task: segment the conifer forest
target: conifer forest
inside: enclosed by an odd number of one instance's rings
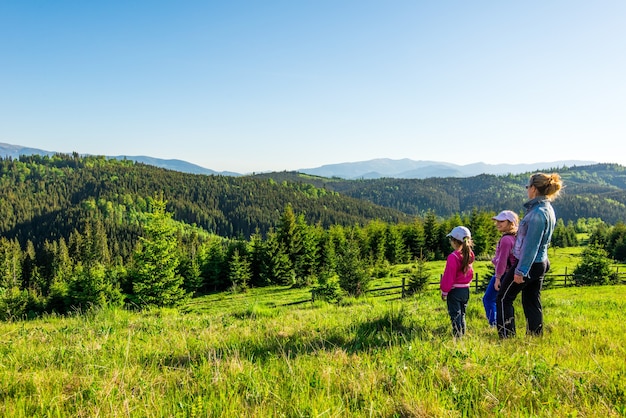
[[[521,212],[525,195],[523,187],[529,174],[501,176],[484,175],[467,178],[345,180],[282,172],[236,177],[180,173],[130,161],[91,156],[59,154],[0,159],[0,318],[34,317],[47,312],[64,313],[112,303],[140,308],[146,306],[174,306],[189,298],[208,293],[274,285],[308,286],[336,277],[353,282],[345,288],[357,296],[374,269],[419,260],[442,260],[450,250],[446,235],[454,226],[464,225],[471,229],[477,256],[489,258],[499,237],[490,217],[504,208]],[[564,247],[577,245],[576,233],[587,232],[592,242],[602,246],[614,259],[626,262],[626,168],[615,164],[600,164],[591,166],[554,168],[562,177],[567,188],[554,205],[558,220],[552,245]]]

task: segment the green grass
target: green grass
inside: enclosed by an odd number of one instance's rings
[[[550,269],[549,274],[572,274],[576,266],[580,263],[582,251],[583,251],[585,247],[570,247],[566,248],[549,248],[548,255],[550,262]]]
[[[109,309],[69,318],[49,317],[32,321],[0,324],[0,415],[10,417],[82,417],[111,416],[148,417],[240,417],[313,417],[592,416],[626,416],[626,340],[622,320],[626,304],[626,286],[548,289],[543,292],[546,332],[542,338],[525,337],[523,330],[513,339],[501,341],[485,321],[479,294],[472,293],[468,310],[468,336],[454,341],[445,307],[436,290],[405,299],[366,298],[348,299],[339,305],[311,302],[289,305],[310,296],[306,289],[266,288],[235,295],[223,294],[202,297],[181,310],[163,309],[140,313]],[[518,324],[525,322],[517,305]]]

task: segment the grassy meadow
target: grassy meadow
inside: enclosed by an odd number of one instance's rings
[[[626,417],[626,334],[622,320],[626,307],[626,285],[597,287],[545,289],[543,295],[546,329],[544,337],[525,337],[523,314],[517,300],[518,336],[501,342],[485,320],[479,293],[472,292],[468,309],[468,334],[460,340],[453,339],[445,306],[435,289],[402,300],[396,295],[347,299],[338,305],[310,301],[309,289],[272,288],[254,289],[244,294],[217,294],[195,299],[183,308],[135,312],[111,308],[65,318],[51,317],[22,322],[0,323],[0,416],[13,417],[408,417],[519,416]]]

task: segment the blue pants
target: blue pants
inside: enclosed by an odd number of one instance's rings
[[[453,288],[448,294],[446,299],[447,303],[448,311],[451,320],[453,335],[456,337],[460,337],[464,335],[466,331],[466,309],[469,299],[469,288]]]
[[[486,315],[490,326],[496,326],[497,324],[496,316],[497,308],[496,304],[498,293],[494,286],[495,284],[496,277],[497,276],[493,275],[485,291],[484,295],[482,299]]]

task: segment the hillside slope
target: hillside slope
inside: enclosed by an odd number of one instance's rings
[[[225,237],[249,236],[255,232],[265,233],[275,226],[287,205],[291,205],[296,213],[303,214],[308,223],[322,226],[363,224],[374,219],[395,222],[411,220],[407,214],[335,192],[300,183],[282,183],[260,178],[196,175],[167,170],[130,161],[109,160],[104,157],[85,157],[61,155],[51,157],[34,155],[18,160],[0,159],[0,235],[10,238],[16,237],[23,243],[30,240],[36,243],[66,237],[86,219],[94,216],[102,219],[110,235],[134,236],[137,217],[147,210],[148,198],[161,194],[167,202],[167,210],[173,213],[174,219],[198,226],[212,233]],[[120,242],[129,241],[121,237]]]
[[[259,178],[271,178],[277,181],[282,181],[306,183],[404,212],[411,215],[422,215],[431,210],[441,216],[449,216],[458,213],[467,213],[474,209],[482,209],[496,212],[506,208],[520,212],[526,196],[524,188],[530,173],[502,176],[484,175],[462,178],[397,179],[391,178],[364,180],[347,180],[314,176],[295,172],[274,172],[255,175]],[[588,166],[566,167],[554,170],[563,177],[565,187],[560,197],[553,203],[558,216],[566,222],[582,218],[600,218],[611,224],[626,220],[626,167],[614,164],[597,164]]]

